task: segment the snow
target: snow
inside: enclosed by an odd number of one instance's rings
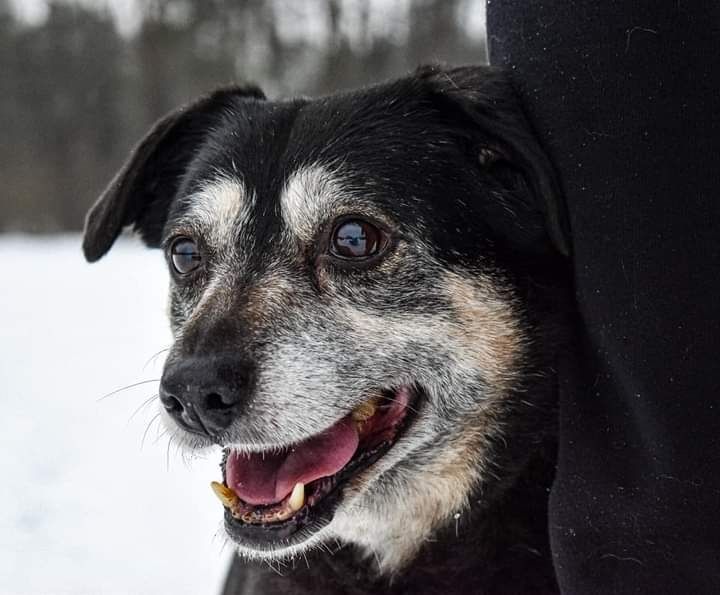
[[[156,422],[152,424],[143,443],[143,434],[157,410],[157,399],[142,407],[143,401],[156,394],[157,382],[146,383],[101,399],[107,393],[134,382],[160,378],[163,354],[145,365],[152,356],[170,344],[165,312],[167,275],[161,253],[147,250],[134,240],[122,239],[98,264],[88,265],[81,256],[79,235],[50,237],[0,236],[0,405],[0,595],[94,595],[193,594],[218,592],[231,554],[221,530],[222,509],[209,488],[210,481],[219,477],[219,451],[186,463]]]

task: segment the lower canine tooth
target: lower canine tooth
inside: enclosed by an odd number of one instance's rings
[[[232,489],[218,482],[214,481],[210,483],[213,491],[225,508],[232,508],[238,501],[238,497]]]
[[[290,509],[294,512],[300,510],[303,506],[305,502],[305,492],[303,483],[298,482],[294,487],[288,502]]]

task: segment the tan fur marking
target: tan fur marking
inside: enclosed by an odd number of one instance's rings
[[[444,285],[454,310],[460,318],[461,324],[453,326],[450,333],[463,347],[465,352],[474,354],[478,368],[483,370],[491,384],[501,390],[507,389],[516,379],[517,367],[525,348],[523,335],[518,326],[517,315],[508,299],[500,296],[490,280],[479,282],[471,282],[454,273],[450,273],[446,276]]]
[[[454,273],[447,273],[443,286],[460,321],[435,320],[429,325],[404,323],[406,332],[411,325],[417,332],[425,325],[457,342],[452,346],[465,366],[469,363],[476,369],[480,369],[491,387],[483,400],[464,416],[465,422],[454,434],[454,438],[433,457],[425,461],[421,469],[399,480],[396,493],[385,501],[378,511],[365,510],[362,505],[362,493],[373,478],[359,478],[354,488],[357,501],[346,510],[340,511],[332,526],[340,539],[356,543],[375,558],[382,574],[398,573],[417,553],[433,532],[467,510],[470,505],[468,498],[483,476],[492,472],[488,465],[488,448],[493,441],[502,440],[502,427],[498,421],[506,393],[517,374],[517,367],[523,356],[524,340],[511,305],[506,298],[500,296],[489,280],[476,279],[471,282]]]

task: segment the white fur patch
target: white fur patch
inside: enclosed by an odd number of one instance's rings
[[[311,241],[320,225],[343,201],[343,192],[337,177],[322,166],[316,165],[302,168],[297,171],[289,178],[282,193],[280,201],[283,220],[292,233],[300,239],[307,242]]]
[[[255,198],[246,188],[242,181],[236,178],[221,177],[207,184],[192,196],[191,205],[183,219],[188,221],[194,227],[198,227],[202,232],[204,240],[216,249],[224,250],[236,244],[238,231],[249,218],[255,202]]]

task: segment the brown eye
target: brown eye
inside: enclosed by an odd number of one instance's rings
[[[384,235],[378,228],[366,221],[358,220],[348,220],[335,227],[331,239],[331,251],[333,255],[345,259],[361,259],[370,257],[375,255],[384,247],[385,239]]]
[[[179,238],[172,243],[170,250],[170,256],[173,267],[177,273],[182,275],[190,273],[200,266],[202,258],[198,248],[195,242],[188,238]]]

